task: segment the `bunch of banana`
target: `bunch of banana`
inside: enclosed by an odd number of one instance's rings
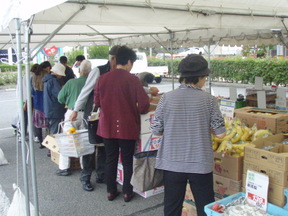
[[[264,129],[260,129],[256,131],[255,132],[252,137],[252,141],[254,141],[258,139],[265,138],[271,135],[274,135],[268,130]]]
[[[221,139],[216,137],[215,135],[212,135],[213,146],[212,146],[214,151],[232,155],[232,156],[239,157],[244,155],[244,150],[245,146],[250,145],[252,140],[253,141],[260,138],[264,138],[273,134],[268,130],[257,130],[256,124],[251,128],[248,127],[244,125],[243,124],[239,118],[235,118],[231,121],[229,121],[225,119],[226,135],[225,137]]]

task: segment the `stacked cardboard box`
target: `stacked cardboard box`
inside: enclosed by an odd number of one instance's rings
[[[248,169],[263,173],[269,176],[268,201],[269,202],[278,206],[283,207],[286,202],[286,198],[284,194],[284,189],[288,187],[288,145],[281,144],[282,141],[287,139],[288,137],[282,134],[278,134],[254,141],[252,146],[245,147],[245,154],[243,174],[243,182],[246,182],[246,175]]]
[[[233,194],[241,191],[242,185],[243,160],[243,157],[237,157],[226,155],[222,155],[222,153],[220,153],[214,152],[214,161],[213,178],[215,198],[221,199]]]
[[[180,216],[197,216],[197,211],[193,194],[192,193],[189,183],[187,183],[185,196],[183,204],[182,213],[182,215]]]
[[[59,150],[59,146],[57,142],[57,141],[53,135],[47,135],[43,141],[42,144],[43,145],[51,151],[51,161],[52,161],[58,165],[59,165],[59,158],[60,154]],[[81,169],[80,162],[79,158],[75,158],[71,157],[70,160],[70,169]]]
[[[268,109],[264,109],[252,107],[243,107],[245,108],[236,109],[235,112],[235,117],[237,117],[241,119],[242,123],[249,127],[253,127],[255,123],[257,127],[259,129],[266,129],[270,130],[273,134],[279,133],[288,132],[288,111],[282,110]]]

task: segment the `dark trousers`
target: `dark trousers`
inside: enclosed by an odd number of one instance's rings
[[[117,170],[119,155],[119,147],[121,150],[122,160],[124,175],[124,180],[123,184],[122,191],[125,194],[129,194],[129,195],[133,193],[133,187],[130,183],[133,171],[133,157],[135,149],[136,141],[136,140],[111,139],[104,139],[103,138],[106,152],[106,174],[107,192],[110,193],[114,193],[114,195],[117,191],[117,185],[116,181],[117,175]]]
[[[164,184],[165,188],[164,197],[164,216],[181,216],[182,210],[182,205],[184,200],[186,188],[187,180],[190,184],[190,187],[194,197],[197,210],[197,216],[206,216],[204,209],[204,205],[214,202],[213,177],[213,173],[204,174],[184,173],[180,173],[168,171],[164,171]]]
[[[59,123],[63,120],[59,118],[48,118],[49,129],[49,133],[51,134],[55,134],[58,133],[58,129]]]
[[[102,147],[96,147],[97,155],[97,156],[95,159],[95,153],[90,154],[88,155],[84,155],[82,158],[82,164],[83,170],[82,168],[80,180],[83,183],[90,181],[92,173],[94,168],[95,160],[96,160],[96,168],[95,166],[96,174],[96,179],[101,179],[105,181],[105,167],[106,155],[104,146]]]

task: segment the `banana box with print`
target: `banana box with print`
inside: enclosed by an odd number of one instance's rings
[[[136,152],[140,152],[152,150],[157,150],[160,146],[162,142],[162,136],[157,136],[150,133],[146,133],[148,134],[141,134],[136,144]],[[146,147],[147,146],[145,150],[145,143],[146,145],[147,143]]]

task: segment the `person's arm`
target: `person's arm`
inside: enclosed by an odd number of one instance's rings
[[[157,106],[154,117],[152,118],[154,118],[151,125],[152,134],[157,135],[163,135],[164,130],[163,109],[163,104],[165,97],[165,93],[161,98]]]
[[[60,91],[57,98],[58,98],[59,103],[64,104],[66,104],[67,96],[68,96],[67,93],[68,93],[67,91],[69,87],[69,80]]]
[[[89,95],[93,90],[98,79],[100,75],[100,71],[99,71],[98,67],[96,67],[90,72],[88,76],[84,86],[81,91],[78,97],[76,103],[75,101],[74,111],[78,111],[77,112],[82,109],[86,102],[87,102]]]
[[[137,97],[138,109],[140,114],[144,114],[148,113],[148,112],[150,105],[149,98],[142,85],[141,84],[140,80],[138,79],[139,78],[135,79],[135,85],[134,83],[136,90]]]
[[[219,106],[215,97],[212,97],[212,103],[211,101],[212,108],[211,117],[211,121],[210,126],[214,132],[214,134],[217,136],[215,137],[221,138],[225,137],[226,133],[226,131],[224,119],[221,112],[219,108]]]

